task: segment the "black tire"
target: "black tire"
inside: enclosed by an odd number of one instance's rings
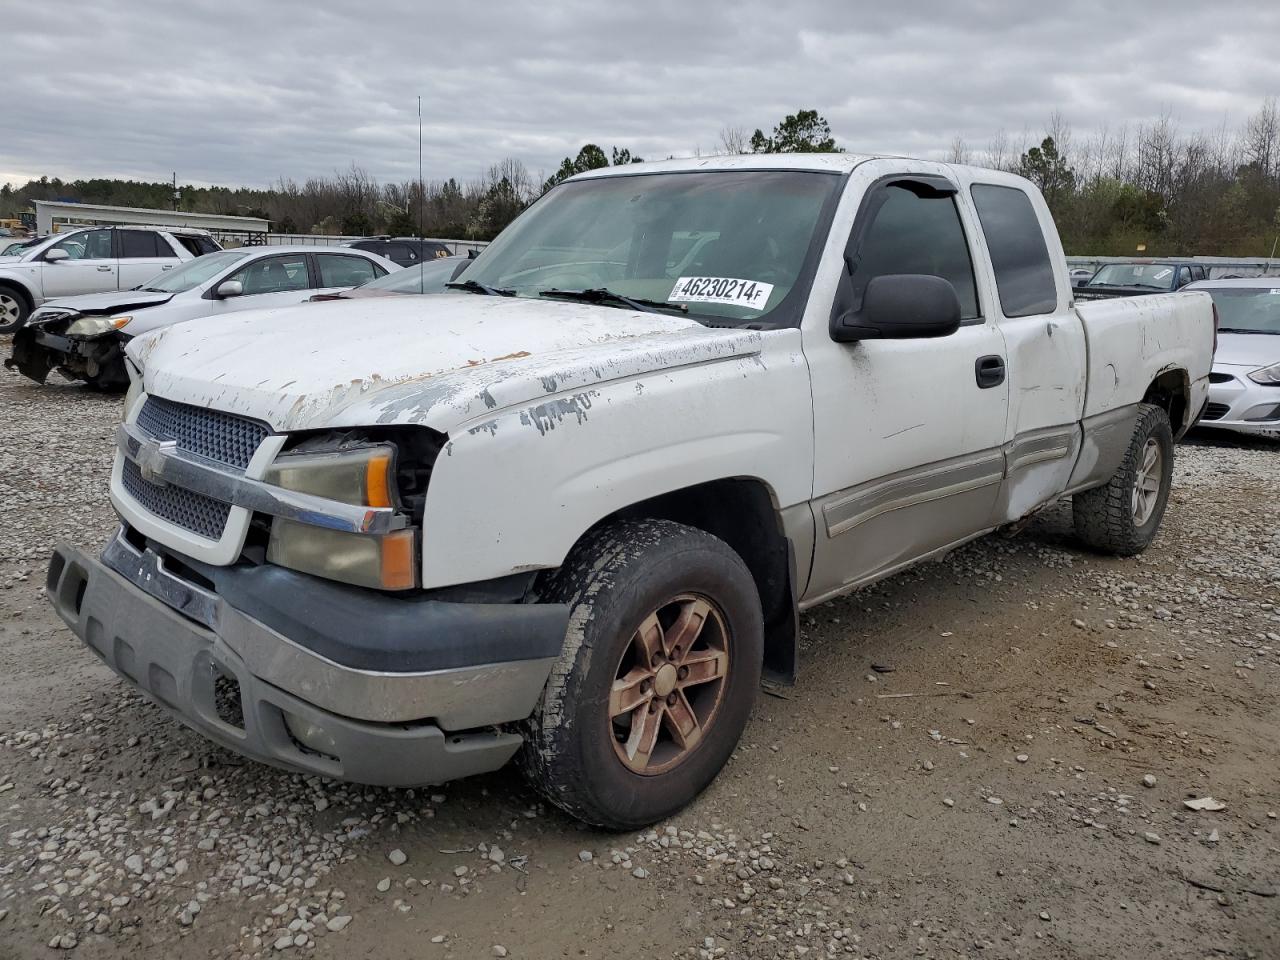
[[[10,334],[22,328],[31,312],[31,306],[24,293],[12,286],[6,285],[0,285],[0,334]]]
[[[700,530],[665,520],[640,520],[614,523],[588,535],[553,579],[545,599],[570,604],[571,614],[564,648],[532,717],[527,721],[521,763],[530,781],[554,804],[587,823],[616,831],[639,828],[671,815],[693,800],[716,776],[733,751],[748,720],[760,679],[763,649],[763,620],[756,585],[742,559],[725,542]],[[610,713],[610,693],[644,621],[692,598],[709,603],[711,612],[697,626],[723,635],[727,670],[716,688],[716,704],[698,741],[691,747],[680,746],[666,725],[674,720],[659,702],[648,707],[660,710],[659,724],[677,758],[672,768],[647,774],[634,771],[620,755],[627,749]],[[640,713],[629,712],[628,724]]]
[[[1134,556],[1146,549],[1155,537],[1165,512],[1170,489],[1174,463],[1174,445],[1170,421],[1165,409],[1143,403],[1130,444],[1120,465],[1106,484],[1074,495],[1072,499],[1073,526],[1077,535],[1087,546],[1100,552],[1123,556]],[[1159,487],[1148,512],[1135,507],[1135,487],[1140,482],[1143,463],[1150,442],[1159,452]]]

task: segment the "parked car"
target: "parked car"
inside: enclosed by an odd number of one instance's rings
[[[0,333],[10,333],[20,328],[32,311],[51,298],[129,289],[148,280],[152,275],[221,248],[206,231],[183,228],[117,227],[92,227],[49,236],[37,244],[23,249],[15,260],[0,261]]]
[[[1218,339],[1210,381],[1208,403],[1200,417],[1200,426],[1280,439],[1280,277],[1206,281],[1189,285],[1187,291],[1206,291],[1212,298],[1219,318]]]
[[[396,238],[383,236],[367,238],[348,242],[346,246],[375,253],[405,267],[415,266],[424,262],[451,256],[452,252],[447,245],[439,242],[412,238]]]
[[[336,292],[319,293],[309,298],[313,302],[383,296],[434,294],[446,292],[447,286],[472,260],[466,256],[451,256],[427,262],[380,277],[350,289]]]
[[[785,154],[670,161],[596,169],[559,184],[520,217],[440,296],[363,299],[190,323],[134,340],[127,349],[131,378],[109,491],[123,525],[101,554],[59,545],[46,578],[55,609],[104,662],[204,735],[246,756],[312,774],[382,785],[423,785],[496,769],[522,751],[524,770],[551,801],[591,824],[628,829],[671,815],[709,783],[736,747],[762,675],[785,684],[798,668],[798,613],[1071,496],[1077,536],[1099,552],[1136,555],[1156,537],[1170,492],[1175,446],[1206,398],[1214,330],[1210,297],[1190,294],[1073,306],[1065,261],[1047,206],[1031,182],[999,171],[896,158]]]
[[[369,252],[341,247],[265,246],[221,251],[199,258],[167,273],[162,272],[135,289],[51,300],[36,310],[13,340],[13,354],[6,364],[42,384],[54,368],[70,379],[82,379],[98,389],[124,389],[129,383],[124,364],[124,347],[137,335],[195,318],[300,303],[315,291],[335,292],[399,270],[394,263]]]
[[[1143,259],[1103,264],[1089,279],[1073,287],[1076,299],[1101,299],[1175,292],[1190,283],[1207,279],[1208,274],[1205,265],[1180,262]]]
[[[1069,274],[1070,281],[1073,287],[1087,282],[1093,275],[1096,271],[1092,268],[1086,267],[1076,267],[1070,269]]]

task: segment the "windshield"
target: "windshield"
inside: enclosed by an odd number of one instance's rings
[[[1216,288],[1208,289],[1219,315],[1219,330],[1226,332],[1260,333],[1280,335],[1280,287],[1267,288]]]
[[[1163,290],[1171,289],[1173,285],[1174,267],[1168,264],[1109,264],[1102,267],[1088,282],[1087,286],[1113,286],[1144,287]]]
[[[444,292],[446,283],[450,281],[454,273],[466,261],[460,257],[429,261],[398,271],[390,273],[361,285],[355,289],[368,290],[380,290],[385,292],[409,294],[432,294]]]
[[[841,179],[838,175],[797,171],[720,171],[602,177],[565,183],[550,192],[497,238],[466,271],[463,279],[523,297],[536,297],[547,291],[603,290],[637,300],[687,307],[690,316],[720,323],[761,321],[774,327],[797,322],[816,261],[815,248],[830,217]]]
[[[149,291],[171,293],[179,293],[198,287],[228,267],[247,256],[250,251],[242,250],[230,250],[205,255],[190,261],[175,269],[161,273],[149,279],[140,289]]]

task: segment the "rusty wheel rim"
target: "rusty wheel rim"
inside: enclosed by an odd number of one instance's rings
[[[642,620],[620,657],[608,702],[608,715],[614,747],[619,760],[634,773],[651,776],[668,772],[690,757],[716,720],[725,689],[729,663],[729,638],[723,615],[711,600],[697,595],[682,595],[660,606]]]

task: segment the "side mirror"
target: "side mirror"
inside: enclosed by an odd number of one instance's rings
[[[45,262],[54,263],[69,259],[69,254],[65,249],[55,248],[47,251],[44,255]]]
[[[833,319],[830,330],[831,338],[837,342],[853,342],[868,339],[910,339],[948,336],[958,329],[961,319],[961,308],[956,291],[949,281],[932,275],[900,274],[879,276],[872,279],[866,288],[861,309],[845,313]]]
[[[219,285],[215,291],[216,296],[220,298],[232,298],[242,296],[244,292],[243,283],[237,280],[226,280]]]

